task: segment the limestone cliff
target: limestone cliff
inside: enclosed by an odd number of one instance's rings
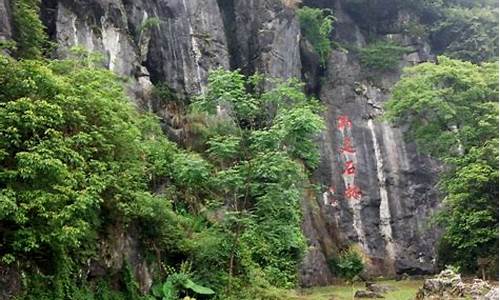
[[[393,17],[392,28],[378,33],[377,38],[390,41],[396,41],[410,49],[401,59],[399,68],[393,71],[372,72],[360,65],[359,58],[352,51],[336,50],[330,56],[326,73],[319,88],[319,97],[327,108],[325,115],[327,129],[319,140],[322,156],[321,166],[316,173],[316,178],[324,187],[323,194],[308,200],[305,206],[306,230],[312,247],[302,269],[303,285],[312,285],[325,282],[331,272],[322,263],[333,257],[338,249],[354,243],[361,249],[370,263],[366,272],[372,275],[386,275],[406,273],[430,273],[434,271],[436,256],[435,248],[439,231],[429,224],[430,218],[439,204],[435,184],[439,165],[428,157],[418,154],[414,144],[403,139],[404,128],[394,128],[380,120],[384,101],[389,98],[391,87],[398,81],[402,67],[434,59],[427,41],[401,33],[404,23],[414,17],[403,11],[397,11]],[[334,9],[337,21],[334,39],[340,43],[362,47],[366,44],[367,34],[353,19],[343,7],[342,1],[323,1],[322,5]]]
[[[383,102],[389,97],[391,88],[398,79],[402,67],[432,59],[431,47],[424,40],[404,34],[403,24],[414,18],[409,13],[393,9],[385,15],[366,24],[364,18],[355,14],[340,0],[305,0],[308,6],[332,8],[336,17],[334,40],[344,45],[363,47],[369,38],[396,40],[413,50],[403,56],[397,70],[385,72],[369,72],[362,67],[357,56],[347,50],[338,48],[332,52],[325,69],[320,70],[318,61],[301,35],[299,24],[294,12],[294,1],[265,0],[42,0],[42,17],[50,36],[58,45],[55,55],[62,57],[68,55],[70,48],[77,45],[103,54],[107,67],[121,76],[129,78],[129,90],[139,109],[156,112],[163,119],[166,133],[175,136],[177,132],[170,123],[167,105],[151,101],[150,93],[153,84],[166,84],[180,99],[203,92],[208,72],[215,68],[239,68],[248,74],[258,71],[272,76],[285,78],[298,77],[308,81],[308,91],[316,94],[326,106],[325,117],[327,128],[318,140],[322,156],[321,164],[313,177],[322,187],[320,194],[309,193],[303,203],[304,231],[309,241],[309,251],[300,270],[303,286],[329,283],[333,277],[327,263],[339,250],[355,243],[364,252],[369,263],[367,273],[374,275],[393,275],[397,273],[428,273],[434,270],[436,234],[429,226],[429,218],[438,205],[435,183],[435,175],[439,166],[427,157],[418,154],[413,144],[402,139],[404,128],[393,128],[376,118],[382,114]],[[11,36],[9,0],[0,0],[0,41]],[[147,268],[137,262],[136,272],[144,288],[148,288]]]

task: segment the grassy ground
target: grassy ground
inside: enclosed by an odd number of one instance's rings
[[[353,297],[356,290],[365,290],[364,283],[356,283],[354,286],[342,284],[325,287],[308,289],[301,290],[290,296],[289,300],[349,300],[356,299]],[[407,300],[414,299],[418,289],[422,286],[423,282],[416,280],[405,280],[401,281],[381,281],[376,283],[389,285],[397,289],[397,290],[384,294],[385,300]]]

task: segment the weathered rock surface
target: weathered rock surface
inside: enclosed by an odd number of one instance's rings
[[[0,264],[0,300],[5,300],[12,299],[22,290],[21,283],[21,275],[14,265],[8,265]]]
[[[233,66],[240,68],[246,73],[260,72],[275,77],[290,78],[294,77],[300,78],[301,65],[299,44],[300,38],[300,29],[293,8],[284,5],[283,1],[269,0],[256,0],[252,1],[242,0],[235,0],[233,4],[233,24],[232,39],[236,42],[232,44]]]
[[[371,282],[366,282],[365,285],[367,290],[370,291],[381,294],[396,290],[397,289],[389,285],[382,284],[378,284]]]
[[[495,300],[499,299],[499,288],[497,287],[491,290],[484,296],[484,300]]]
[[[403,135],[405,128],[395,128],[377,119],[383,112],[383,105],[390,95],[390,90],[400,77],[400,68],[387,72],[371,72],[360,64],[355,53],[343,50],[334,50],[329,59],[319,94],[321,100],[327,107],[325,114],[327,129],[319,140],[322,158],[315,176],[323,186],[323,195],[319,195],[314,203],[309,200],[310,211],[305,211],[306,223],[314,227],[307,230],[310,243],[323,251],[326,262],[331,256],[331,241],[335,239],[337,247],[346,247],[352,243],[357,244],[364,253],[368,264],[366,270],[367,275],[383,275],[403,273],[414,274],[433,273],[436,255],[434,245],[440,231],[430,227],[428,220],[438,205],[437,193],[434,185],[439,165],[428,158],[417,153],[415,145],[404,140]],[[365,39],[361,30],[343,9],[340,1],[332,1],[331,7],[335,9],[337,20],[336,28],[340,28],[335,40],[353,45],[364,45]],[[432,59],[425,41],[398,35],[413,51],[411,56],[401,57],[400,67]],[[394,33],[380,38],[395,39]],[[307,221],[309,217],[320,221]]]
[[[11,19],[10,8],[10,4],[9,0],[0,0],[0,42],[3,41],[10,39],[12,35]]]
[[[451,299],[464,298],[477,300],[490,299],[498,299],[498,288],[492,288],[489,283],[480,279],[474,279],[472,283],[467,283],[462,281],[460,274],[456,273],[450,269],[446,269],[434,278],[425,280],[422,288],[419,289],[416,298],[417,300],[444,299]],[[496,292],[496,298],[490,298],[495,297]]]
[[[130,267],[131,272],[137,277],[139,288],[145,295],[149,290],[153,283],[154,272],[158,266],[153,263],[148,263],[142,254],[137,231],[133,228],[129,228],[125,231],[122,227],[118,226],[108,227],[106,234],[100,238],[98,248],[98,255],[95,260],[91,261],[88,266],[87,275],[89,279],[98,278],[107,276],[112,279],[114,275],[122,273],[125,267]]]
[[[59,47],[58,52],[59,56],[66,56],[71,47],[80,46],[103,54],[108,68],[121,76],[144,80],[150,73],[152,81],[165,83],[181,96],[192,95],[201,92],[206,80],[208,70],[219,66],[228,68],[229,64],[223,26],[218,6],[215,0],[205,1],[182,0],[172,1],[93,0],[89,1],[65,0],[53,1],[44,1],[45,9],[56,11],[45,21]]]
[[[384,298],[381,294],[376,292],[371,291],[367,291],[359,290],[357,292],[356,290],[354,297],[357,298]]]

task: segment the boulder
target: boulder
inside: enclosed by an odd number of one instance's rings
[[[460,274],[457,274],[451,270],[448,269],[443,271],[435,278],[425,280],[423,286],[419,291],[417,295],[417,299],[429,299],[436,296],[441,297],[445,299],[451,297],[462,297],[464,294],[464,285],[461,279]]]
[[[485,296],[491,292],[492,296],[490,297],[494,297],[494,292],[488,282],[478,279],[474,279],[472,283],[466,283],[462,281],[460,274],[457,273],[450,269],[446,269],[434,278],[425,280],[422,288],[419,289],[416,298],[417,300],[426,299],[455,299],[461,297],[476,299],[490,299]],[[499,299],[498,298],[491,298],[493,299]]]
[[[497,287],[492,289],[484,296],[484,300],[498,300],[499,298],[499,288]]]
[[[356,290],[354,297],[357,298],[384,298],[381,294],[376,292],[370,291],[358,290],[357,292]]]
[[[378,284],[371,282],[366,282],[365,285],[368,291],[370,291],[381,294],[396,290],[394,287],[388,285],[382,284]]]
[[[474,299],[480,299],[490,291],[492,290],[492,288],[489,284],[489,283],[481,279],[474,279],[472,284],[468,285],[467,286],[467,294],[470,294],[473,298]]]

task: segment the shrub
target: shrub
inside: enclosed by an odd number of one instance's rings
[[[38,16],[39,16],[39,10],[40,0],[14,0],[12,3],[13,13],[14,35],[13,35],[17,44],[15,54],[16,57],[29,58],[34,58],[42,56],[43,49],[47,44],[48,40],[45,33],[45,28]]]
[[[400,46],[395,43],[391,42],[378,41],[368,45],[364,48],[359,49],[359,55],[361,64],[365,67],[372,70],[388,71],[393,70],[397,68],[402,55],[409,50],[408,49]]]
[[[395,124],[407,126],[406,138],[416,143],[419,151],[429,154],[445,163],[446,167],[440,174],[440,181],[438,186],[445,197],[442,202],[441,210],[435,216],[443,231],[439,251],[440,263],[460,265],[463,272],[477,272],[478,258],[498,257],[498,224],[499,220],[498,201],[498,188],[499,184],[498,169],[499,158],[498,121],[498,63],[484,63],[480,65],[438,56],[438,63],[425,63],[406,69],[402,79],[393,87],[392,98],[385,104],[386,118]]]
[[[364,267],[363,261],[362,257],[356,249],[351,248],[341,253],[338,257],[335,257],[330,260],[330,268],[332,269],[333,273],[339,276],[348,280],[352,280],[363,271]]]
[[[320,57],[320,62],[322,66],[326,65],[327,60],[332,48],[332,43],[330,40],[330,34],[333,29],[334,18],[331,14],[331,10],[312,8],[305,6],[297,10],[297,14],[299,18],[302,33],[305,37],[313,46],[315,50]]]

